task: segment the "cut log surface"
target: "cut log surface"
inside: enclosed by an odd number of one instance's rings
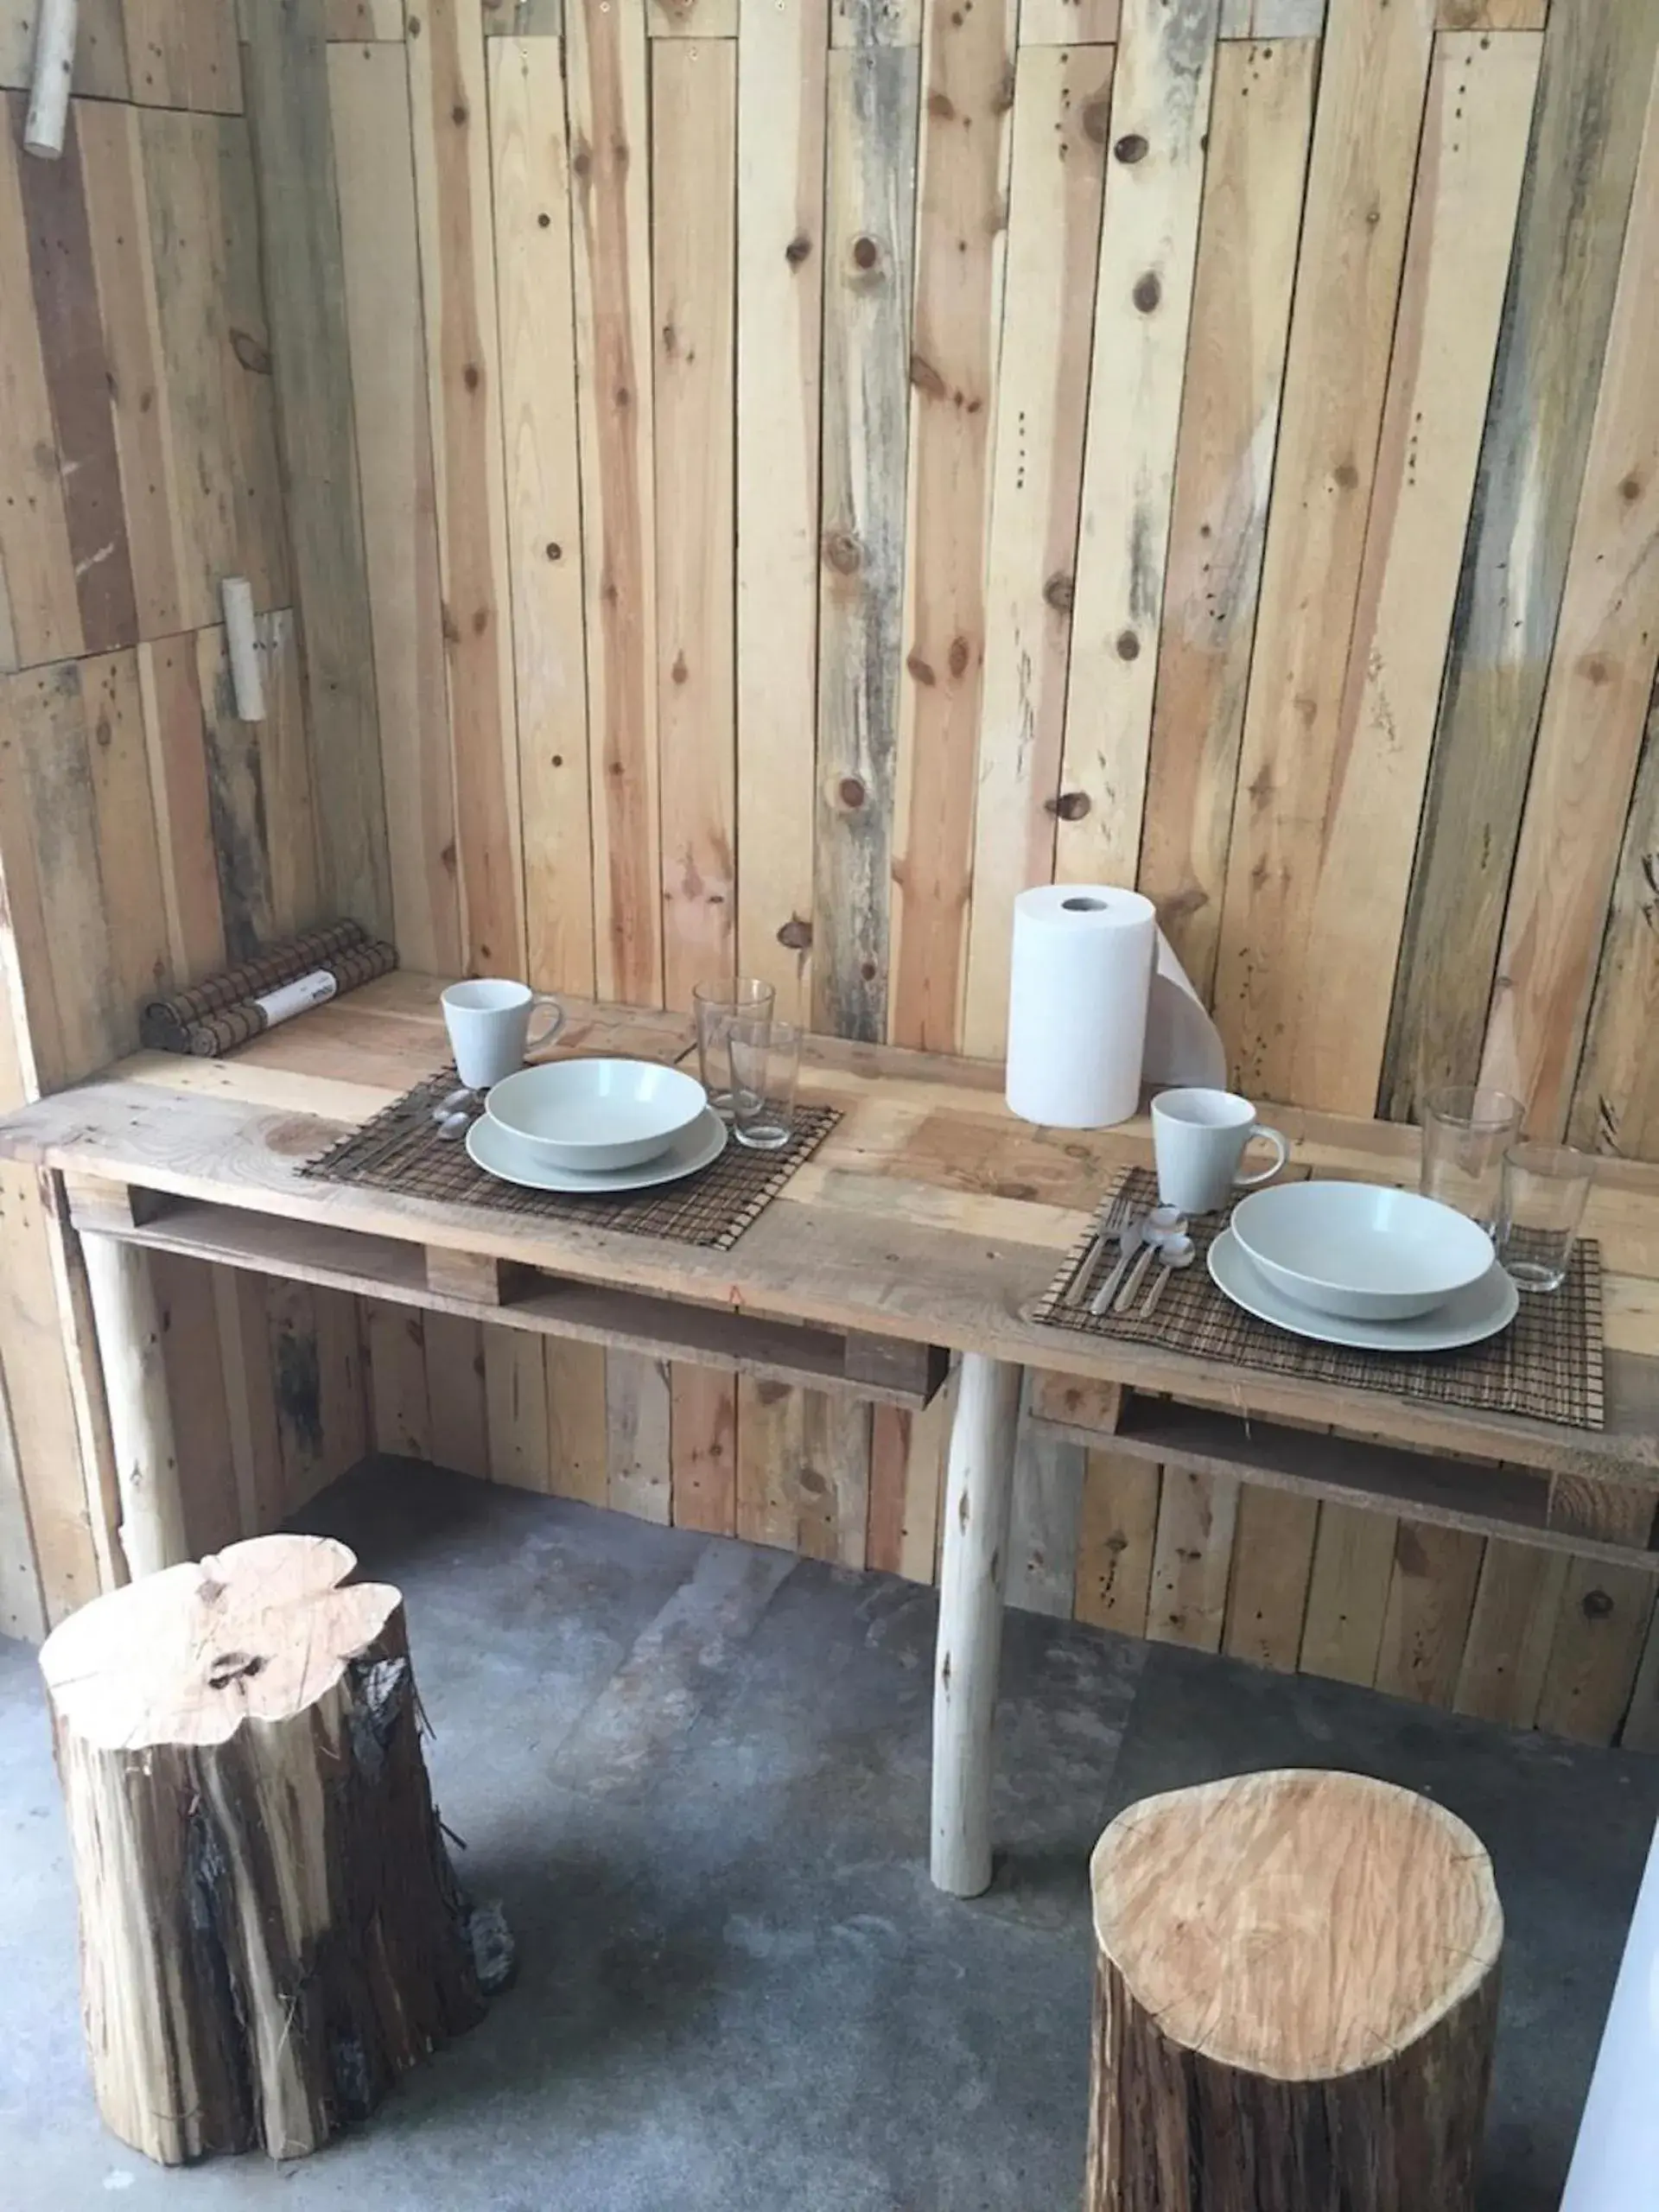
[[[1491,2064],[1503,1922],[1486,1853],[1467,1826],[1432,1802],[1388,1784],[1347,1774],[1280,1770],[1166,1793],[1128,1808],[1103,1834],[1090,1863],[1097,1964],[1086,2212],[1445,2212],[1470,2208]]]
[[[273,2158],[307,2153],[372,2108],[399,2073],[483,2013],[468,1907],[454,1878],[428,1789],[399,1593],[385,1584],[346,1584],[355,1557],[334,1540],[278,1534],[168,1568],[97,1599],[62,1623],[41,1649],[79,1899],[83,2008],[93,2082],[105,2120],[124,2141],[166,2164],[262,2145]]]

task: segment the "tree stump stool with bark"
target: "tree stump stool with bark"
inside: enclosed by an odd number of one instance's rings
[[[1492,2055],[1503,1920],[1488,1856],[1471,1830],[1439,1805],[1400,1788],[1347,1774],[1282,1770],[1168,1793],[1128,1808],[1101,1836],[1090,1866],[1097,1954],[1086,2212],[1466,2212],[1471,2208]]]
[[[79,1896],[83,2010],[94,2085],[104,2119],[123,2141],[166,2164],[262,2145],[273,2158],[308,2153],[374,2107],[400,2072],[483,2015],[486,1997],[473,1944],[480,1933],[454,1877],[428,1788],[399,1592],[384,1584],[345,1584],[356,1560],[345,1545],[323,1538],[277,1534],[152,1574],[93,1601],[61,1624],[41,1649]]]

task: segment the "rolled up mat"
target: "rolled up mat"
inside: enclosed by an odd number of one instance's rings
[[[398,964],[396,949],[388,943],[374,941],[348,947],[305,974],[245,1002],[219,1010],[184,1028],[181,1049],[196,1057],[220,1057],[296,1014],[340,995],[392,970]]]
[[[369,943],[367,930],[356,921],[346,920],[317,927],[275,945],[247,961],[176,994],[146,1004],[141,1018],[141,1040],[151,1048],[184,1052],[193,1049],[187,1040],[187,1031],[217,1014],[250,1002],[325,966],[344,952]]]

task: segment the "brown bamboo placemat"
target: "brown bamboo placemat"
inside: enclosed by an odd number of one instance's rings
[[[1598,1243],[1580,1239],[1565,1283],[1553,1294],[1522,1294],[1516,1319],[1506,1331],[1480,1344],[1453,1351],[1397,1357],[1300,1338],[1244,1313],[1224,1295],[1207,1274],[1207,1249],[1225,1223],[1195,1221],[1188,1224],[1198,1253],[1191,1267],[1172,1274],[1149,1320],[1140,1319],[1139,1305],[1128,1314],[1090,1315],[1087,1299],[1118,1256],[1114,1246],[1096,1262],[1076,1305],[1059,1303],[1093,1240],[1094,1224],[1072,1249],[1065,1267],[1031,1312],[1031,1319],[1088,1337],[1151,1344],[1225,1363],[1427,1402],[1508,1413],[1592,1430],[1604,1427],[1601,1271]],[[1157,1203],[1155,1176],[1145,1167],[1123,1171],[1112,1200],[1122,1214],[1137,1212]]]
[[[388,943],[371,939],[361,924],[347,920],[321,926],[270,947],[253,958],[170,996],[149,1001],[141,1014],[141,1042],[152,1048],[206,1058],[220,1057],[264,1033],[271,1024],[258,999],[321,969],[333,976],[337,997],[391,971],[397,964],[397,950]]]
[[[547,1220],[576,1223],[716,1249],[729,1249],[785,1186],[798,1166],[814,1152],[842,1117],[838,1109],[824,1106],[798,1107],[789,1143],[774,1151],[754,1151],[731,1140],[715,1162],[678,1182],[628,1193],[582,1195],[526,1189],[489,1176],[474,1164],[461,1141],[441,1136],[432,1118],[434,1106],[457,1085],[452,1065],[429,1077],[303,1167],[302,1173],[326,1180]]]

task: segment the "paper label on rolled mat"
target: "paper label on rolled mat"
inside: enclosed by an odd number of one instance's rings
[[[267,1027],[274,1026],[334,997],[338,988],[335,976],[327,969],[318,969],[251,1001],[264,1014]]]

